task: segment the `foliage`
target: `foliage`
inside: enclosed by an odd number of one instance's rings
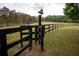
[[[3,26],[1,25],[6,24],[8,26],[10,24],[26,24],[34,22],[36,22],[36,20],[35,16],[30,16],[30,15],[18,12],[17,12],[14,10],[10,10],[9,8],[5,7],[4,7],[0,9],[0,25]]]
[[[68,18],[72,19],[73,22],[79,22],[79,4],[77,3],[66,3],[66,5],[64,9],[64,13],[66,17],[67,15],[68,19],[70,19]]]
[[[53,16],[49,15],[50,16],[45,17],[45,21],[54,22],[63,22],[64,20],[64,16],[59,16],[61,15],[57,16]]]

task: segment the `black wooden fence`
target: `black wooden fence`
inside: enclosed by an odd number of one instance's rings
[[[13,47],[19,44],[21,44],[22,49],[13,55],[18,55],[26,49],[29,48],[29,51],[32,50],[32,41],[35,40],[35,44],[37,44],[38,38],[38,32],[37,28],[38,30],[38,25],[33,25],[35,26],[21,26],[12,28],[0,29],[0,55],[5,56],[9,55],[8,54],[8,50]],[[72,24],[68,23],[66,24],[53,24],[41,25],[43,26],[43,30],[45,30],[42,32],[46,33],[57,28],[67,26],[76,26],[79,24],[73,23],[75,24],[71,23]],[[13,42],[9,44],[7,44],[7,40],[6,35],[8,34],[15,33],[16,32],[20,32],[20,39],[17,41]],[[23,46],[23,42],[24,42],[27,41],[30,43],[24,47]],[[25,35],[27,34],[29,35],[23,38],[22,36]],[[28,30],[28,32],[23,32],[24,30]],[[35,31],[32,30],[32,28],[35,28]],[[33,36],[31,35],[35,34],[35,35],[34,39]],[[42,46],[42,48],[43,48],[43,47]]]

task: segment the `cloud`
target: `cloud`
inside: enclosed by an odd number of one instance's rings
[[[62,4],[52,4],[50,5],[44,9],[45,16],[48,15],[64,15],[63,10],[63,9],[65,6],[65,4],[60,5]]]
[[[38,4],[40,3],[36,3],[32,5],[34,6],[32,7],[34,10],[38,10],[42,8],[43,9],[47,7],[49,5],[47,4],[42,3]]]
[[[33,15],[36,16],[38,15],[38,12],[42,7],[44,11],[44,15],[42,16],[53,15],[64,15],[63,10],[63,9],[65,6],[65,4],[63,3],[52,3],[54,4],[50,3],[33,3],[35,4],[31,3],[0,3],[0,7],[1,9],[4,5],[5,6],[12,10],[14,9],[18,12],[21,12],[29,14],[33,16]]]

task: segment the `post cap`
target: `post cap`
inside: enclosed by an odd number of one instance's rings
[[[43,14],[43,9],[39,10],[41,11],[38,11],[39,14]]]

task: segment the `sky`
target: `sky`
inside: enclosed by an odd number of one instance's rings
[[[28,14],[32,16],[38,16],[39,15],[38,11],[42,8],[44,13],[43,16],[54,15],[64,15],[63,7],[64,8],[65,7],[65,3],[0,3],[0,8],[4,7],[5,6],[11,10],[17,10],[15,11],[20,12]]]

